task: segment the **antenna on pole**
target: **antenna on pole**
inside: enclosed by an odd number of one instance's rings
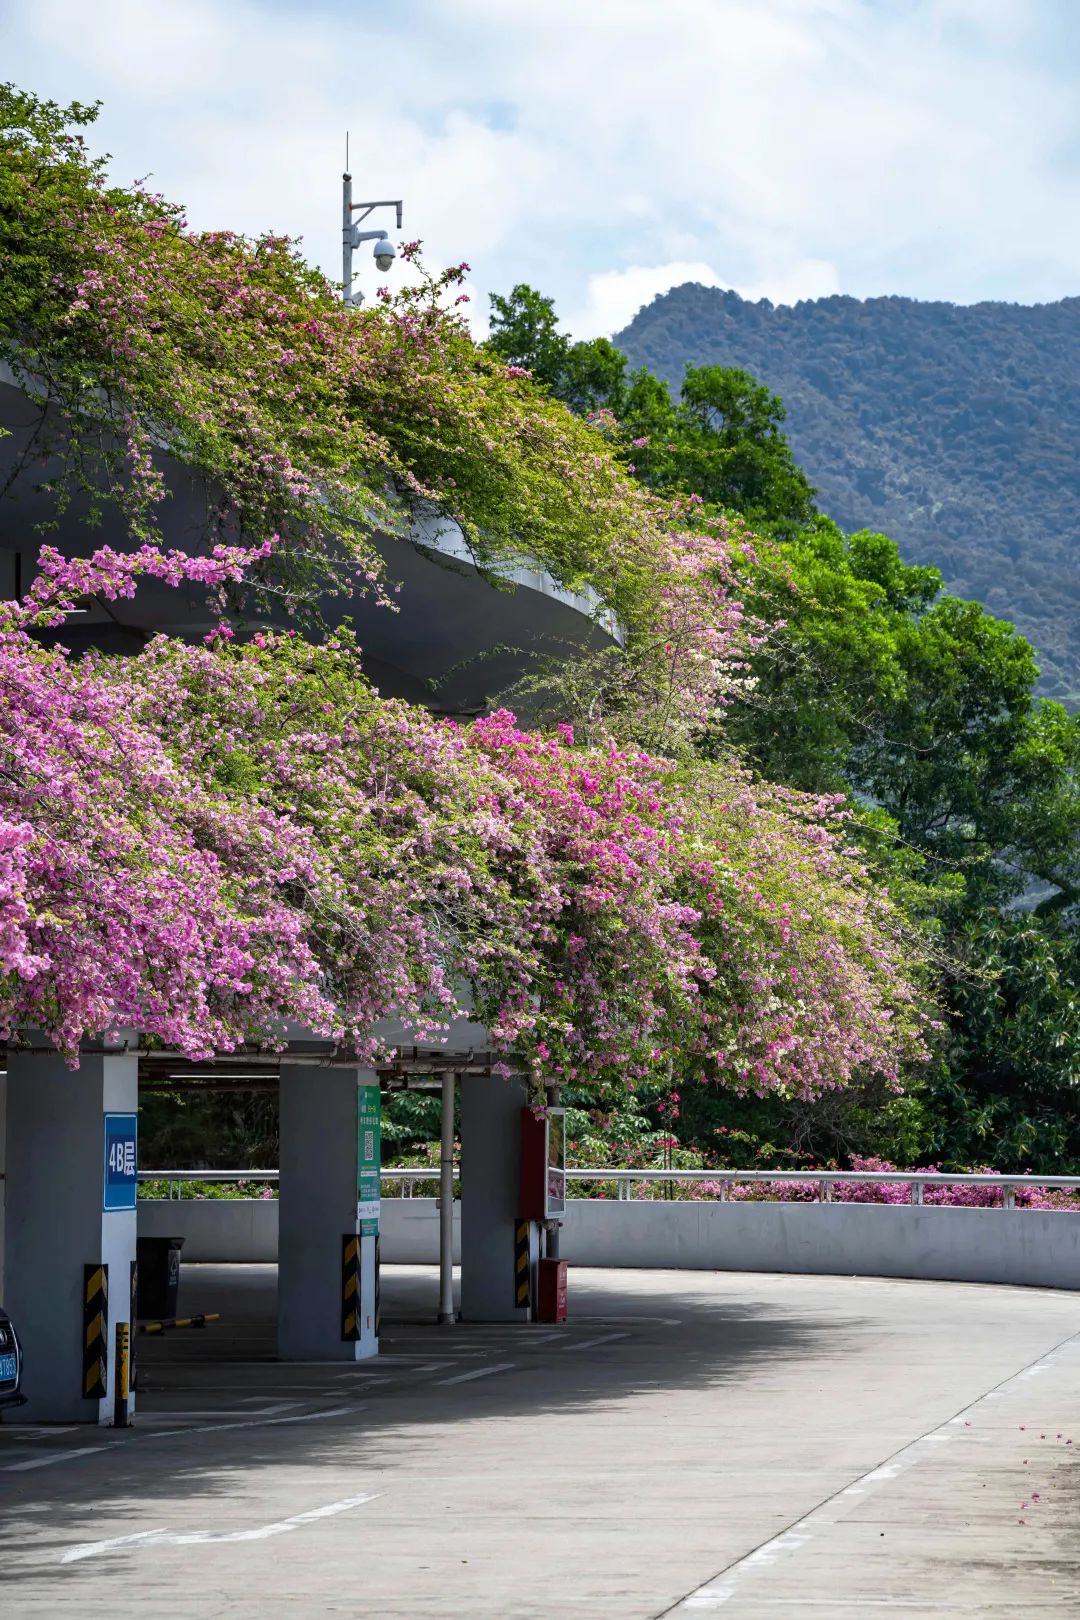
[[[342,199],[342,255],[343,300],[347,307],[352,301],[353,267],[353,232],[352,179],[347,168],[342,177],[343,192]],[[348,148],[348,136],[346,136],[346,148]]]

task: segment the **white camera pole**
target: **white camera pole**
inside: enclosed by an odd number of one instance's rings
[[[401,230],[403,205],[400,199],[353,203],[352,197],[352,175],[346,171],[342,177],[342,242],[343,246],[342,267],[343,302],[348,306],[358,306],[362,301],[362,294],[353,292],[353,251],[359,244],[370,241],[375,243],[374,257],[379,270],[384,272],[390,268],[396,252],[386,230],[360,230],[359,226],[376,208],[391,207],[395,208],[397,229]],[[360,219],[354,222],[353,215],[358,213]]]

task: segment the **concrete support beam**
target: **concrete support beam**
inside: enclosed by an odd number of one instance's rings
[[[526,1084],[520,1076],[503,1079],[463,1075],[461,1082],[461,1312],[463,1320],[473,1322],[528,1321],[529,1311],[515,1304],[515,1228],[519,1199],[521,1111],[529,1099]]]
[[[378,1354],[378,1080],[372,1071],[355,1068],[321,1067],[283,1063],[280,1072],[280,1128],[278,1350],[281,1359],[352,1362]]]
[[[455,1321],[453,1284],[454,1230],[453,1167],[454,1137],[455,1077],[450,1073],[442,1077],[441,1108],[440,1185],[440,1240],[439,1263],[440,1270],[438,1322],[443,1325],[452,1325]]]
[[[136,1252],[136,1169],[137,1056],[123,1052],[85,1053],[76,1072],[57,1053],[9,1051],[6,1108],[6,1182],[4,1299],[24,1346],[23,1389],[29,1404],[9,1414],[6,1421],[112,1424],[116,1418],[115,1393],[117,1327],[124,1324],[132,1334],[131,1288]],[[126,1401],[128,1417],[134,1410],[134,1393]]]

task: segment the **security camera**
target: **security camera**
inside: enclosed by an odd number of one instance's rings
[[[387,238],[382,238],[375,241],[373,250],[373,254],[377,268],[381,272],[385,273],[390,269],[396,256],[396,250],[392,242]]]

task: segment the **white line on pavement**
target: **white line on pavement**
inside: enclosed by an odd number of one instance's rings
[[[110,1442],[100,1445],[52,1452],[46,1455],[19,1463],[6,1465],[1,1471],[6,1472],[28,1471],[49,1466],[53,1464],[108,1450],[124,1442]]]
[[[573,1320],[575,1324],[589,1323],[595,1325],[622,1324],[644,1324],[674,1326],[682,1326],[682,1319],[670,1318],[659,1316],[629,1315],[620,1313],[616,1316],[580,1316],[574,1315]]]
[[[175,1430],[170,1433],[158,1435],[154,1438],[162,1439],[198,1434],[317,1421],[361,1411],[365,1407],[358,1405],[350,1405],[319,1411],[279,1417],[246,1419],[242,1421],[195,1426],[184,1430]]]
[[[738,1594],[743,1578],[758,1569],[775,1564],[780,1557],[797,1551],[819,1531],[837,1523],[850,1503],[935,1453],[959,1432],[969,1415],[997,1400],[1026,1379],[1043,1372],[1068,1350],[1080,1348],[1080,1334],[1074,1334],[1029,1366],[1018,1371],[939,1425],[825,1500],[796,1523],[750,1552],[663,1612],[662,1617],[713,1612]]]
[[[510,1370],[516,1364],[510,1363],[500,1363],[435,1381],[438,1386],[454,1385],[479,1379],[506,1370]]]
[[[75,1432],[82,1425],[61,1425],[19,1426],[11,1426],[10,1437],[14,1440],[18,1440],[42,1437],[52,1437],[66,1433]]]
[[[138,1427],[145,1427],[157,1424],[179,1422],[196,1419],[268,1418],[310,1403],[298,1400],[287,1400],[260,1407],[247,1405],[245,1409],[230,1410],[225,1408],[211,1409],[177,1409],[171,1412],[160,1411],[148,1414],[140,1413],[138,1417]]]
[[[240,1421],[184,1426],[177,1425],[168,1429],[145,1434],[146,1441],[161,1440],[207,1433],[243,1430],[287,1424],[306,1423],[351,1414],[364,1410],[364,1406],[357,1404],[287,1416],[246,1418]],[[0,1472],[28,1471],[121,1447],[128,1442],[118,1440],[94,1446],[56,1451],[22,1462],[5,1465]]]
[[[68,1549],[59,1560],[64,1565],[108,1552],[129,1547],[139,1548],[155,1545],[182,1546],[262,1541],[290,1531],[308,1523],[337,1515],[376,1499],[384,1493],[365,1493],[337,1501],[283,1520],[250,1529],[226,1532],[209,1531],[172,1532],[161,1528],[79,1545]]]
[[[588,1340],[582,1341],[567,1340],[562,1347],[566,1349],[582,1350],[592,1348],[629,1337],[629,1333],[621,1332],[614,1332]]]

